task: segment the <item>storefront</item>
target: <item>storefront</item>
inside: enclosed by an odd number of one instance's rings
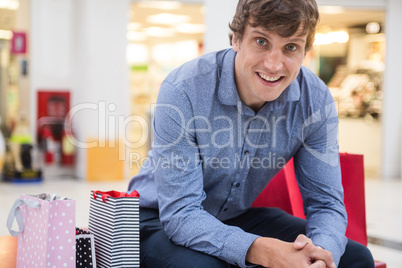
[[[366,173],[375,177],[380,174],[381,150],[381,124],[383,89],[383,76],[385,65],[385,11],[381,8],[362,6],[353,7],[334,5],[322,5],[320,9],[321,18],[313,51],[308,53],[304,63],[327,83],[336,101],[339,115],[341,119],[339,136],[341,152],[366,154]],[[129,36],[131,37],[129,49],[133,65],[131,74],[132,113],[149,114],[149,104],[155,100],[160,83],[169,71],[180,64],[205,52],[229,46],[227,23],[220,20],[230,21],[230,17],[218,13],[220,9],[219,4],[206,1],[206,5],[171,2],[166,5],[153,6],[148,2],[133,3]],[[182,23],[190,26],[190,16],[193,29],[197,26],[200,31],[198,37],[194,30],[192,35],[183,36],[175,30]],[[208,31],[203,32],[204,16],[206,20],[205,25],[214,24],[221,32],[219,37]],[[140,152],[136,150],[138,154],[132,164],[138,166],[138,161],[146,155],[146,149]],[[162,32],[156,36],[152,36],[151,30]],[[233,6],[222,3],[229,12]],[[137,136],[142,127],[137,125]],[[205,47],[202,38],[205,33]],[[156,22],[159,17],[164,22]],[[157,23],[151,25],[152,20]],[[180,44],[184,44],[180,50]]]
[[[364,154],[365,158],[365,169],[367,177],[379,177],[381,170],[381,131],[382,109],[384,90],[383,86],[384,82],[386,37],[384,32],[385,22],[385,11],[378,9],[368,9],[363,7],[355,8],[336,6],[320,6],[321,21],[318,29],[312,57],[308,57],[306,62],[328,86],[335,100],[340,120],[338,137],[341,152]]]
[[[235,9],[236,1],[225,0],[185,1],[119,1],[119,5],[106,1],[48,1],[9,0],[20,4],[14,11],[16,15],[11,31],[26,37],[26,52],[13,54],[11,48],[12,38],[0,38],[1,72],[1,112],[3,133],[9,137],[10,130],[21,115],[26,115],[29,119],[32,138],[37,142],[39,92],[69,93],[68,100],[74,135],[79,145],[75,152],[74,175],[80,178],[103,177],[102,172],[90,167],[99,166],[99,157],[91,157],[103,155],[100,159],[111,159],[106,155],[115,155],[120,160],[112,164],[120,170],[110,177],[132,176],[146,157],[150,142],[150,113],[161,82],[169,71],[186,61],[213,50],[229,47],[227,26]],[[354,1],[318,1],[322,13],[314,50],[306,56],[305,64],[319,75],[328,85],[335,98],[341,120],[339,133],[340,151],[365,154],[367,173],[374,177],[399,177],[400,147],[399,123],[402,107],[398,102],[399,96],[397,73],[400,57],[398,49],[401,42],[398,28],[401,22],[402,4],[398,0]],[[11,8],[0,7],[2,14]]]

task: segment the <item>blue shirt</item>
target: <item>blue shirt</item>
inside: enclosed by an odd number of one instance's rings
[[[275,101],[268,102],[256,113],[239,99],[234,77],[235,51],[228,49],[205,55],[187,63],[170,73],[161,85],[153,118],[154,135],[153,146],[138,175],[130,181],[129,189],[138,191],[141,195],[140,202],[141,207],[159,208],[161,222],[168,236],[173,242],[214,256],[242,267],[246,266],[246,254],[250,246],[258,236],[244,231],[237,227],[224,225],[222,221],[235,217],[245,212],[268,183],[290,158],[294,157],[295,173],[303,199],[307,222],[307,235],[314,243],[332,252],[335,263],[338,264],[347,242],[345,235],[347,221],[343,198],[337,139],[338,119],[333,99],[324,83],[303,65],[297,78]]]

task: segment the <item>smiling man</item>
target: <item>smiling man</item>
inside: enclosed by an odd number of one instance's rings
[[[129,190],[136,190],[140,193],[141,267],[243,267],[259,265],[265,267],[331,267],[365,268],[374,267],[374,262],[367,248],[345,237],[347,218],[343,200],[337,138],[337,117],[334,102],[325,84],[302,64],[306,52],[312,47],[319,11],[314,0],[240,0],[233,20],[230,25],[232,48],[208,54],[185,64],[169,74],[161,86],[153,120],[154,140],[147,161],[130,183]],[[306,220],[294,217],[276,208],[252,208],[252,203],[273,177],[293,156],[296,176],[303,198]]]
[[[302,25],[296,34],[287,38],[282,37],[274,32],[269,32],[261,26],[254,27],[247,24],[243,36],[240,40],[237,34],[233,35],[232,45],[237,54],[235,60],[235,78],[238,91],[241,100],[247,105],[257,111],[268,101],[275,101],[287,87],[295,80],[299,73],[305,54],[306,42],[307,36],[302,34]]]

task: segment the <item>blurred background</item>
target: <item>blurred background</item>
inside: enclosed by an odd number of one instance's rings
[[[0,198],[4,204],[0,219],[4,216],[19,193],[38,193],[44,191],[55,191],[84,203],[83,209],[77,212],[79,224],[86,225],[89,189],[105,187],[125,191],[128,180],[136,174],[147,155],[152,137],[150,119],[160,84],[169,72],[183,63],[208,52],[229,47],[228,24],[233,16],[237,0],[136,1],[132,0],[0,0],[0,168],[3,174],[0,185]],[[304,64],[316,73],[328,86],[335,99],[340,119],[339,136],[340,152],[363,154],[365,159],[367,216],[370,245],[377,259],[387,261],[390,267],[399,267],[402,262],[401,199],[401,152],[402,94],[399,71],[402,60],[400,26],[402,22],[402,0],[317,0],[321,17],[313,50],[307,54]],[[8,235],[4,230],[0,235]]]

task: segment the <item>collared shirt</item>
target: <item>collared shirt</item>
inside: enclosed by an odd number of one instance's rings
[[[302,67],[297,78],[276,100],[268,102],[256,113],[240,100],[234,78],[234,61],[236,54],[231,48],[206,55],[187,63],[170,73],[161,85],[153,118],[154,135],[153,146],[138,175],[131,180],[129,189],[138,191],[141,195],[140,202],[141,207],[159,208],[161,222],[168,236],[174,243],[213,255],[228,262],[242,267],[246,266],[246,254],[250,246],[258,236],[245,232],[238,227],[224,225],[222,221],[235,217],[245,212],[277,172],[293,157],[296,176],[303,199],[307,221],[307,235],[314,243],[332,252],[336,264],[338,264],[347,242],[345,236],[346,218],[340,172],[337,137],[338,120],[334,102],[326,85],[307,68]]]

